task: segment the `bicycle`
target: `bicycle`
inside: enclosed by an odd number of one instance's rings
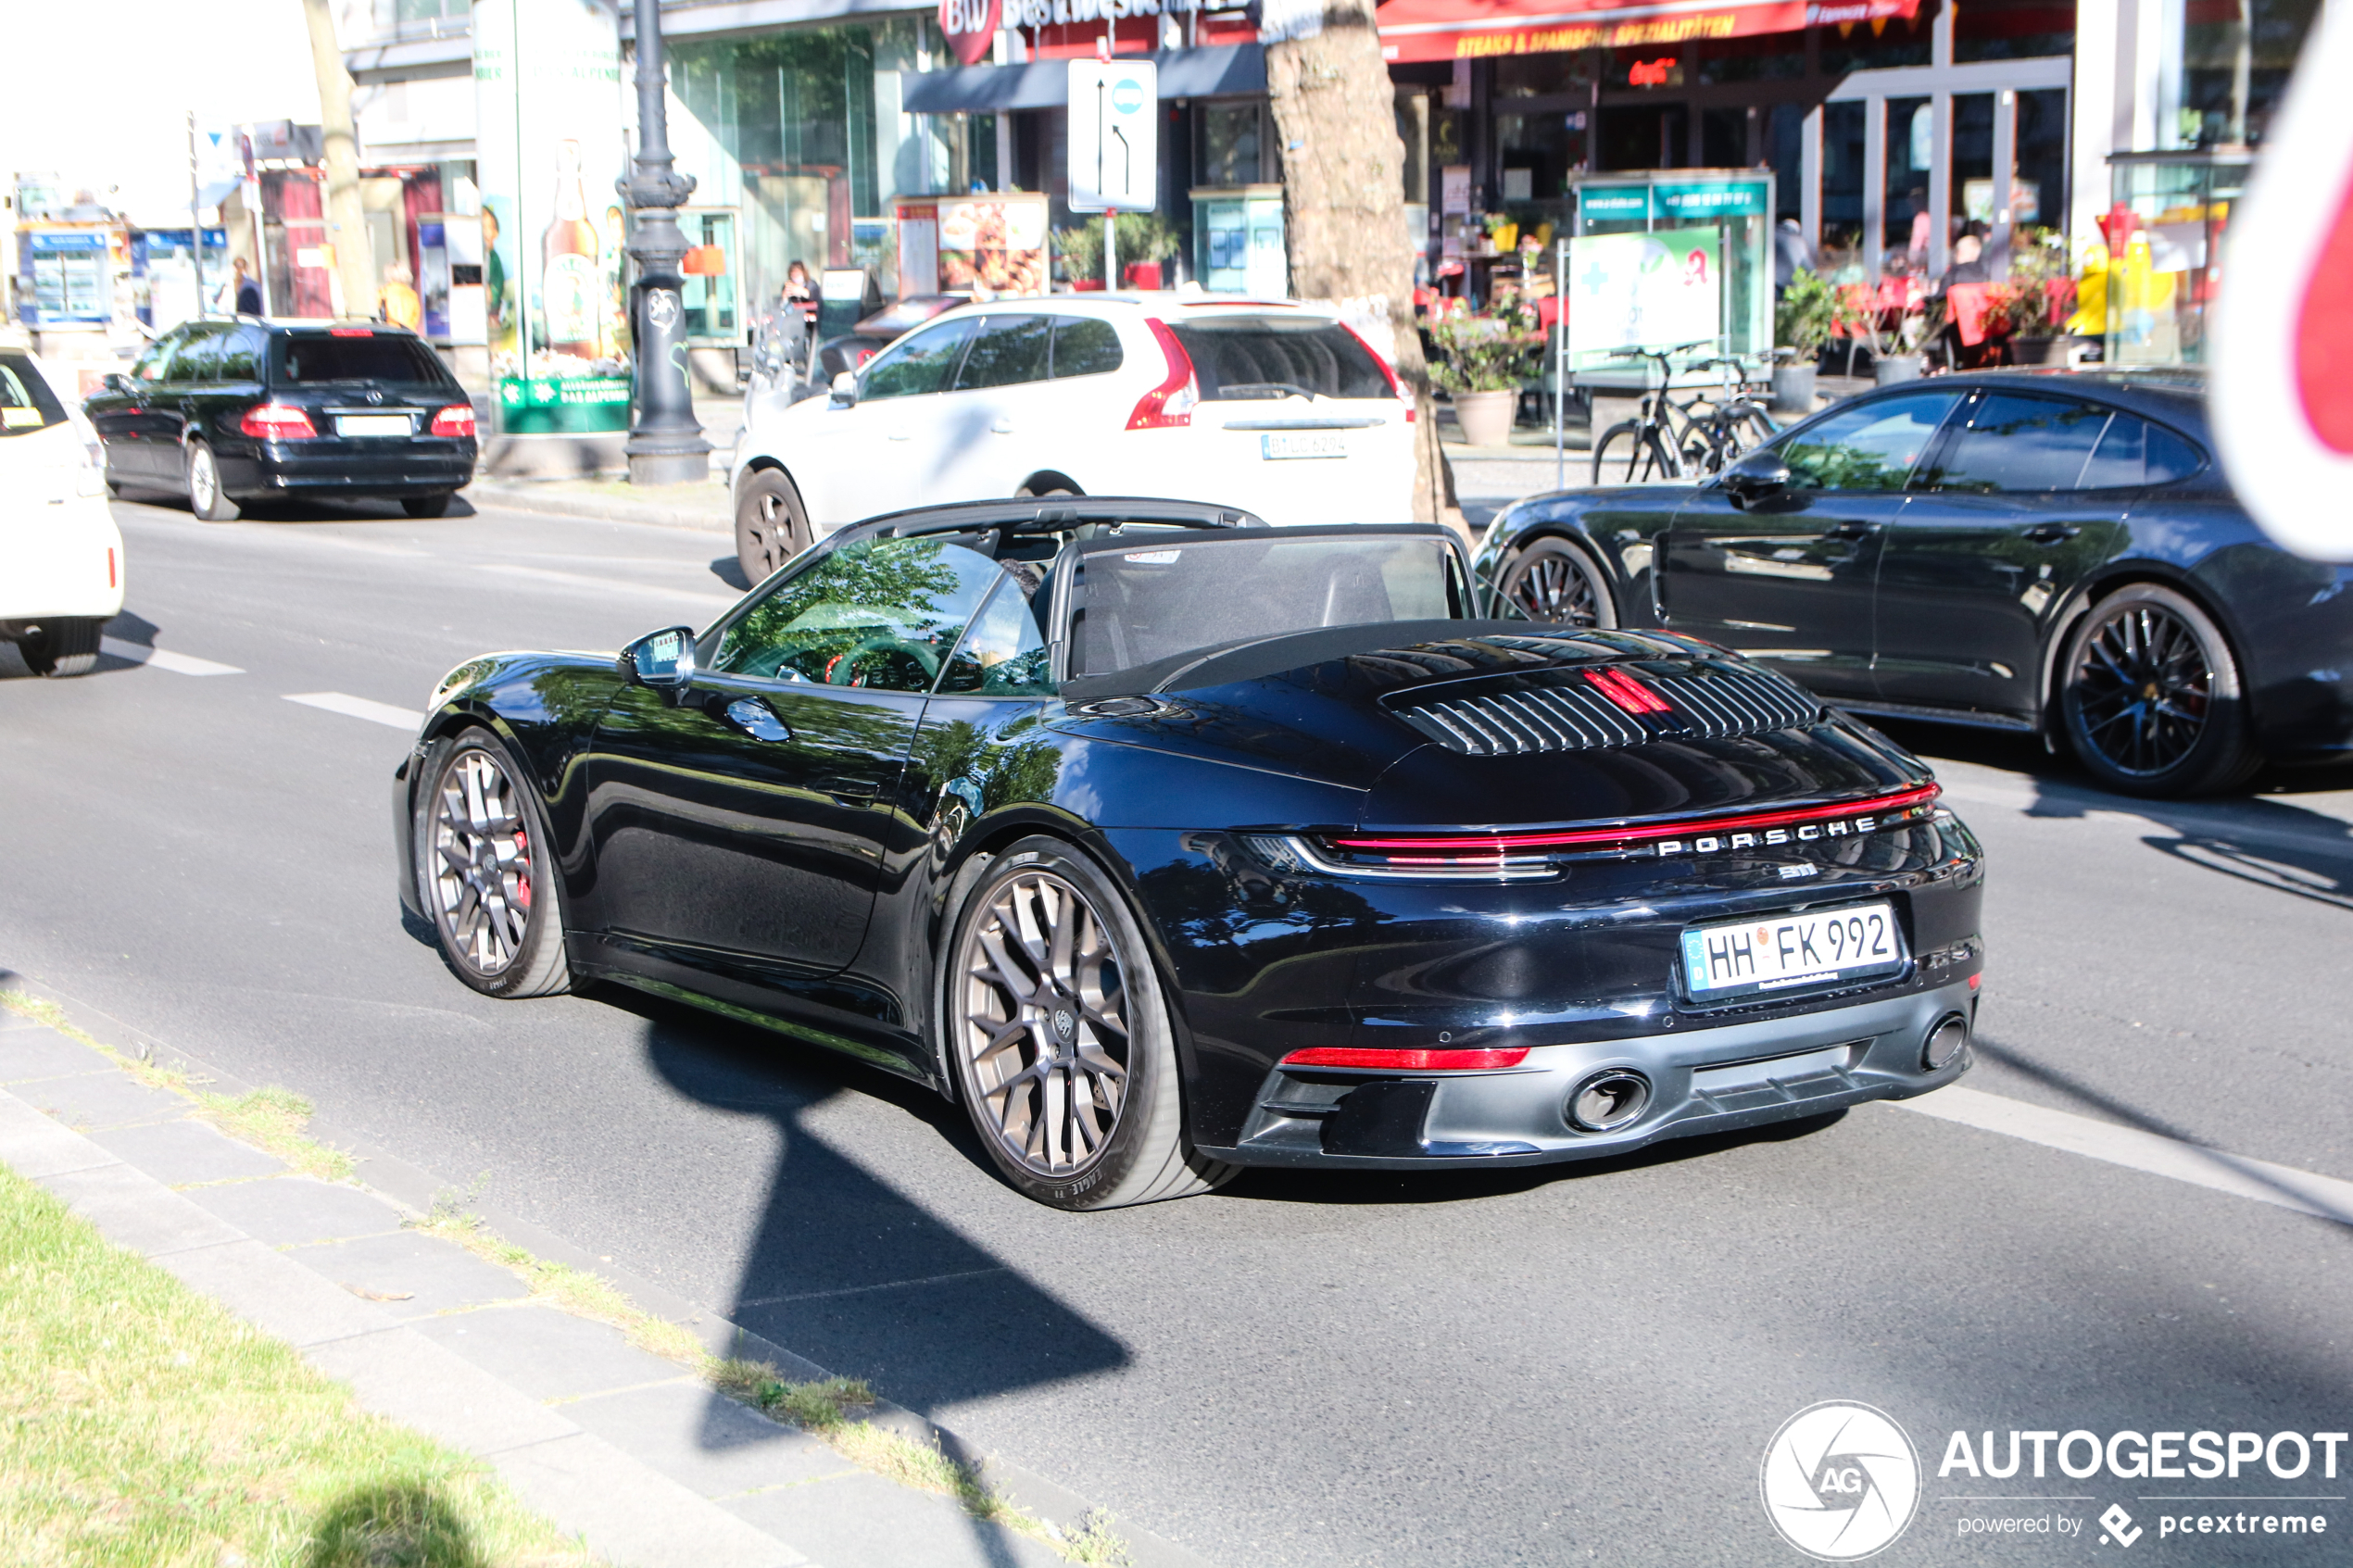
[[[1609,358],[1657,360],[1661,372],[1661,387],[1642,397],[1638,418],[1611,426],[1593,444],[1592,463],[1595,485],[1685,479],[1717,472],[1743,453],[1776,434],[1779,429],[1762,406],[1746,395],[1744,378],[1735,380],[1735,372],[1746,369],[1736,358],[1714,357],[1695,363],[1693,370],[1723,369],[1721,387],[1702,390],[1680,404],[1670,395],[1672,355],[1708,345],[1708,339],[1659,350],[1635,348],[1615,351]]]

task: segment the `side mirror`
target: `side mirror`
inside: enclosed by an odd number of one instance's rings
[[[617,661],[622,674],[630,681],[673,698],[689,687],[695,674],[695,635],[691,628],[679,626],[647,634],[625,646]]]
[[[1724,471],[1722,483],[1725,489],[1743,502],[1768,498],[1785,492],[1792,483],[1792,472],[1786,461],[1777,453],[1768,448],[1749,453],[1737,460]]]
[[[108,393],[122,395],[130,395],[133,389],[128,377],[120,372],[109,372],[102,377],[101,386]]]
[[[854,405],[858,399],[859,389],[858,379],[854,371],[845,370],[837,374],[830,385],[831,402],[837,407],[849,407]]]

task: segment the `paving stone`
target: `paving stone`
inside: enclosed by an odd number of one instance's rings
[[[126,1073],[111,1068],[107,1071],[18,1085],[19,1098],[71,1128],[82,1132],[182,1118],[194,1108],[185,1098],[169,1091],[144,1085]]]
[[[297,1248],[287,1256],[339,1285],[367,1292],[396,1318],[409,1319],[456,1309],[524,1298],[529,1288],[510,1271],[478,1259],[451,1241],[408,1232]]]
[[[184,1196],[263,1242],[281,1247],[365,1236],[398,1231],[402,1213],[383,1198],[356,1187],[328,1183],[303,1175],[288,1174],[281,1177],[192,1190]]]
[[[775,1537],[791,1541],[829,1568],[900,1568],[917,1563],[937,1568],[1062,1568],[1063,1560],[1052,1548],[971,1516],[947,1498],[912,1490],[863,1472],[850,1476],[813,1482],[722,1501],[721,1507]]]
[[[328,1375],[349,1384],[368,1408],[469,1451],[484,1455],[576,1434],[576,1424],[404,1326],[316,1344],[303,1352],[307,1361]]]
[[[120,1072],[103,1054],[30,1022],[0,1012],[0,1029],[12,1022],[20,1026],[0,1035],[0,1083],[56,1077],[103,1071]]]
[[[131,1166],[119,1163],[42,1177],[40,1184],[93,1223],[111,1241],[149,1257],[241,1239],[241,1233]]]
[[[21,1175],[37,1180],[57,1173],[120,1163],[114,1155],[45,1116],[6,1090],[0,1090],[0,1160]]]
[[[155,1261],[193,1288],[219,1301],[264,1330],[300,1348],[387,1329],[394,1322],[385,1312],[259,1241],[249,1238],[216,1245],[163,1254]]]
[[[775,1423],[698,1383],[681,1381],[565,1402],[559,1408],[570,1418],[659,1472],[709,1498],[723,1498],[761,1488],[857,1472],[855,1467],[817,1438]]]
[[[636,1568],[796,1568],[810,1562],[807,1556],[652,1471],[598,1437],[584,1434],[496,1455],[498,1472],[526,1503],[563,1521],[566,1529],[582,1531],[591,1549],[609,1561]],[[908,1557],[899,1568],[928,1560]]]
[[[226,1137],[209,1125],[191,1121],[179,1121],[147,1126],[122,1128],[91,1135],[92,1141],[171,1186],[276,1173],[285,1169],[281,1161]]]
[[[418,1331],[536,1399],[559,1399],[635,1386],[687,1375],[678,1365],[628,1345],[620,1330],[542,1306],[489,1309],[419,1323]]]

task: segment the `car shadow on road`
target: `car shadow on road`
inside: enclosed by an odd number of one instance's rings
[[[736,557],[728,556],[713,559],[710,564],[711,573],[730,588],[740,592],[749,590],[752,585]]]

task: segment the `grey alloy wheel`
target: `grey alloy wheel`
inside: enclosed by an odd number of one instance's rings
[[[1133,1051],[1127,1012],[1127,967],[1101,915],[1071,880],[1040,866],[997,884],[966,937],[961,969],[963,984],[959,1033],[973,1084],[1003,1153],[1040,1178],[1062,1179],[1076,1175],[1099,1160],[1114,1134],[1127,1100]]]
[[[470,730],[437,741],[426,751],[414,820],[418,895],[450,968],[467,985],[489,996],[511,998],[549,995],[571,989],[560,884],[536,797],[503,747],[485,733]]]
[[[217,459],[208,445],[200,441],[193,441],[188,445],[186,458],[186,487],[192,511],[201,521],[234,521],[240,515],[239,508],[221,490]]]
[[[1504,599],[1533,621],[1579,627],[1614,628],[1617,624],[1614,601],[1598,570],[1585,552],[1564,539],[1547,537],[1532,541],[1511,558],[1504,570],[1501,590]]]

